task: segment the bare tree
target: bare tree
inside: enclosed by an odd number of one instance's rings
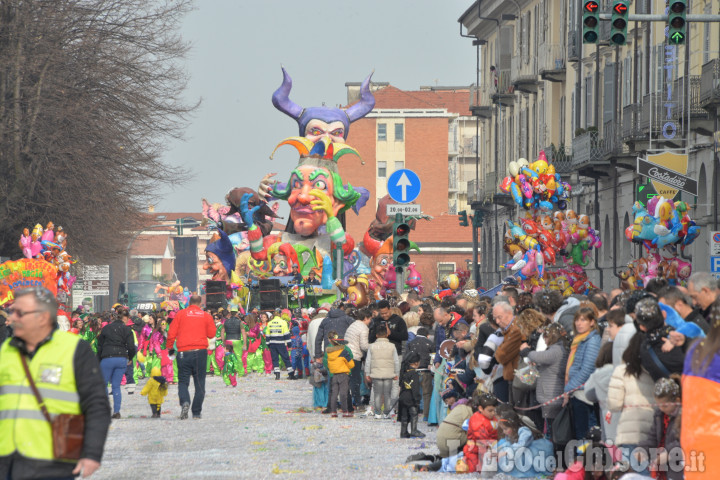
[[[123,251],[130,231],[145,220],[142,213],[164,187],[182,181],[186,173],[160,159],[168,140],[182,137],[189,115],[198,104],[187,104],[182,97],[188,78],[182,62],[189,47],[178,34],[179,23],[191,7],[191,0],[0,0],[0,185],[0,255],[18,256],[17,242],[23,227],[51,220],[64,227],[71,240],[73,252],[88,260],[105,260]]]

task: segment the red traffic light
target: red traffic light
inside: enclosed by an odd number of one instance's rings
[[[616,3],[613,8],[617,14],[622,15],[624,15],[627,11],[627,7],[625,4],[621,3]]]
[[[400,224],[396,227],[394,235],[399,236],[405,236],[409,234],[410,228],[407,224]]]
[[[592,17],[588,16],[590,17],[585,18],[584,23],[587,27],[592,28],[596,27],[598,23],[598,21],[596,17]]]
[[[593,13],[597,10],[599,6],[597,2],[590,0],[592,1],[587,1],[584,6],[585,10],[591,13]]]

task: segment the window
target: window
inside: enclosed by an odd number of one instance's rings
[[[380,178],[384,178],[387,176],[386,173],[387,168],[386,163],[385,161],[378,161],[377,163],[378,173],[378,177]]]
[[[386,141],[387,139],[387,125],[384,123],[379,123],[378,125],[377,140],[380,141]]]
[[[394,164],[394,171],[404,169],[404,162],[402,161],[395,161]]]
[[[439,282],[445,279],[449,275],[455,272],[456,266],[454,262],[453,263],[447,262],[449,263],[437,263],[437,271],[438,273],[437,277]]]
[[[592,76],[587,76],[585,79],[586,108],[585,109],[586,116],[585,117],[585,127],[594,126],[593,109],[594,96],[593,95],[593,80]]]
[[[400,142],[404,141],[404,124],[400,123],[396,123],[395,125],[394,123],[394,129],[395,141]]]

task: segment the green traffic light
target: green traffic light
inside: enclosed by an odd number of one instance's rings
[[[586,31],[583,37],[585,43],[595,43],[597,42],[598,36],[596,32],[592,31],[588,31],[587,33]]]
[[[684,43],[685,35],[680,32],[675,32],[669,36],[671,42],[676,44],[680,44]]]

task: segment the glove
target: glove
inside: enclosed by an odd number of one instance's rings
[[[240,213],[248,229],[254,226],[254,215],[260,208],[260,206],[257,206],[250,209],[248,204],[251,198],[252,198],[252,194],[245,193],[241,198],[240,207]]]

